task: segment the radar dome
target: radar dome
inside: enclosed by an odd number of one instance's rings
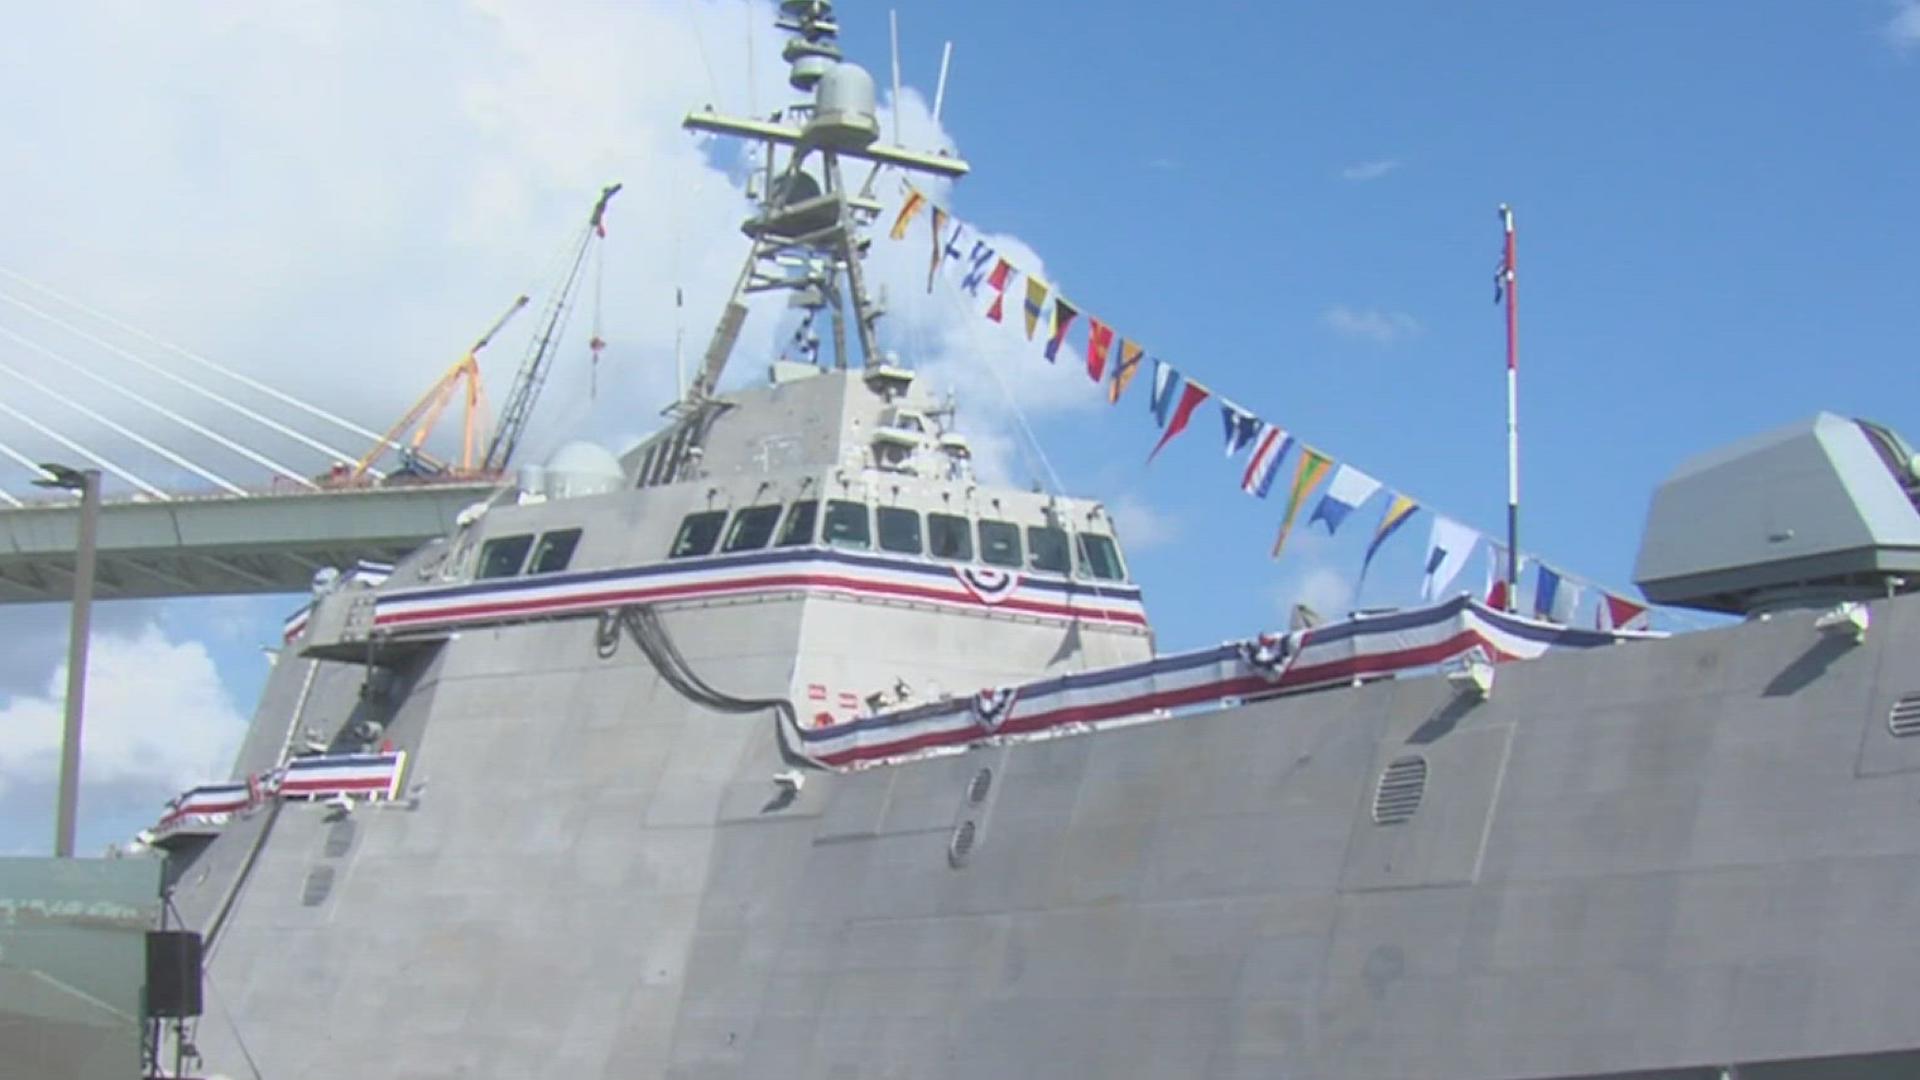
[[[574,441],[561,446],[549,459],[545,467],[545,493],[550,498],[557,499],[598,494],[619,490],[624,485],[624,472],[616,456],[603,446],[585,441]]]
[[[874,142],[880,133],[876,113],[876,92],[873,77],[857,64],[839,63],[830,68],[816,85],[815,113],[805,130],[807,140],[816,145],[834,149],[862,149]]]

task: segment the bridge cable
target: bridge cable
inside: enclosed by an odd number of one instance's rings
[[[0,400],[0,412],[4,412],[72,451],[158,500],[171,502],[171,497],[159,488],[139,478],[115,463],[61,434]]]
[[[52,481],[55,477],[39,463],[16,449],[4,443],[0,443],[0,454],[8,457],[22,465],[39,478]],[[20,507],[25,504],[4,490],[0,490],[0,499],[15,507]]]
[[[184,347],[169,342],[4,267],[0,265],[0,275],[24,285],[57,301],[160,348],[167,350],[236,381],[247,387],[370,440],[380,440],[380,434],[326,410],[283,392]]]
[[[237,485],[99,413],[91,408],[8,365],[0,362],[0,373],[11,375],[48,396],[143,447],[190,471],[236,495],[247,495],[246,491]],[[10,332],[0,328],[0,335],[13,336]]]
[[[155,373],[160,376],[324,454],[336,461],[353,460],[353,454],[311,438],[277,421],[173,372],[151,361],[6,293],[0,290],[0,301],[17,307],[49,323]],[[283,470],[282,474],[304,482],[306,478]],[[370,470],[378,478],[384,478],[383,474]]]
[[[310,489],[319,487],[309,478],[152,400],[93,371],[80,363],[0,325],[0,336],[17,343],[73,369],[94,382],[118,393],[205,437],[221,446]],[[201,473],[217,483],[227,483],[210,474]],[[243,490],[235,488],[234,494],[245,494]]]

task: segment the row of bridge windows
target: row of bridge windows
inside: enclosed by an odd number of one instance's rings
[[[732,513],[722,510],[696,512],[685,517],[668,553],[670,559],[693,557],[815,543],[856,550],[877,550],[962,562],[979,561],[992,566],[1061,574],[1073,573],[1099,580],[1122,580],[1125,573],[1112,538],[1092,533],[1069,534],[1059,527],[1031,525],[1023,529],[1013,522],[985,519],[975,522],[963,516],[895,507],[873,508],[862,502],[837,500],[799,500],[784,507],[778,504],[745,507]]]
[[[475,573],[476,578],[496,578],[516,576],[524,572],[528,574],[545,574],[565,570],[570,562],[582,534],[580,527],[541,533],[537,537],[533,534],[517,534],[491,539],[482,547]]]

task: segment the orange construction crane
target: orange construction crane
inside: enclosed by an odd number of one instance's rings
[[[344,479],[348,483],[363,483],[371,466],[390,448],[400,447],[404,437],[402,473],[418,473],[421,465],[434,472],[446,471],[449,465],[424,451],[423,446],[448,404],[453,401],[464,380],[464,412],[462,428],[462,451],[456,471],[470,474],[475,468],[476,445],[481,436],[476,427],[485,426],[486,401],[477,356],[514,315],[529,304],[530,298],[523,294],[502,314],[460,360],[451,365],[414,404],[353,467]],[[410,437],[404,436],[410,426],[413,430]]]

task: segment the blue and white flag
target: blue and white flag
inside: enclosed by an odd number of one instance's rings
[[[1338,467],[1330,481],[1327,490],[1310,516],[1308,526],[1317,521],[1325,521],[1330,536],[1334,534],[1350,513],[1371,498],[1381,487],[1380,482],[1359,470],[1343,463]]]
[[[1223,418],[1226,456],[1231,458],[1247,448],[1259,434],[1263,424],[1257,416],[1230,401],[1221,400]]]
[[[1283,429],[1273,424],[1264,424],[1260,433],[1254,442],[1254,449],[1243,475],[1241,486],[1243,491],[1258,498],[1266,498],[1274,477],[1294,439]]]
[[[1465,566],[1480,534],[1472,528],[1435,513],[1430,537],[1421,592],[1423,599],[1432,600],[1442,595]]]
[[[980,285],[984,283],[994,262],[996,253],[993,247],[982,240],[976,240],[968,259],[969,267],[963,275],[960,284],[962,289],[971,295],[977,296]]]
[[[1156,358],[1153,361],[1153,379],[1149,402],[1150,410],[1156,418],[1157,427],[1166,428],[1170,411],[1182,378],[1179,372],[1169,364]]]
[[[1538,618],[1563,624],[1569,623],[1584,590],[1580,585],[1565,580],[1562,575],[1541,562],[1537,564],[1534,613]]]

